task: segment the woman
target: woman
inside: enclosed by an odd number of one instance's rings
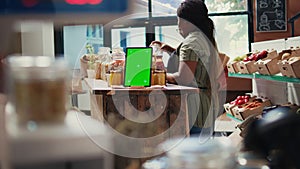
[[[199,93],[195,94],[189,95],[188,100],[188,107],[190,127],[190,135],[199,134],[203,128],[209,129],[210,134],[211,134],[215,116],[219,110],[218,106],[219,106],[217,94],[218,94],[218,85],[217,80],[221,73],[222,67],[219,61],[216,43],[214,36],[214,25],[212,20],[208,16],[208,11],[206,6],[202,0],[185,0],[177,9],[178,28],[179,32],[184,39],[176,50],[168,45],[161,43],[161,47],[165,51],[171,54],[167,69],[168,69],[167,78],[167,82],[186,86],[197,87],[199,88]],[[174,66],[178,68],[174,73]],[[160,43],[160,42],[155,41],[152,43]],[[172,71],[168,71],[171,67]]]

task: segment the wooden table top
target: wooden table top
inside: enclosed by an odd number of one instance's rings
[[[125,92],[137,92],[142,93],[140,92],[149,93],[153,91],[173,92],[179,92],[192,93],[199,92],[199,90],[198,88],[183,86],[172,84],[168,84],[165,86],[156,86],[158,85],[147,87],[125,87],[122,85],[118,85],[108,86],[108,84],[107,82],[103,80],[99,80],[95,79],[85,78],[84,80],[88,87],[92,92],[94,94],[101,94],[106,93],[111,91],[120,92],[124,91]]]

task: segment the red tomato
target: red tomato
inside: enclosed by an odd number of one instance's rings
[[[243,100],[239,100],[238,99],[237,104],[240,105],[244,104],[244,101]]]
[[[238,100],[242,99],[242,96],[237,96],[236,100]]]

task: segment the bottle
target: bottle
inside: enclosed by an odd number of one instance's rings
[[[106,74],[109,73],[110,70],[113,64],[113,60],[112,60],[110,52],[110,47],[109,49],[107,46],[106,50],[105,54],[106,53],[104,57],[105,57],[105,61],[102,62],[101,67],[101,79],[106,81],[108,80]]]
[[[106,78],[105,75],[106,77],[105,73],[103,73],[104,68],[102,67],[104,67],[104,63],[105,63],[110,54],[110,48],[108,47],[100,47],[99,50],[98,55],[99,53],[99,60],[100,60],[98,64],[98,71],[97,69],[99,78],[100,79],[104,80]]]
[[[109,56],[109,51],[110,49],[106,47],[101,47],[99,48],[98,57],[99,58],[96,62],[96,71],[95,69],[96,73],[95,78],[97,79],[101,79],[101,70],[102,64],[105,60],[107,57],[108,54]]]
[[[163,55],[163,53],[160,47],[161,47],[160,44],[159,44],[156,43],[151,46],[153,49],[153,55],[152,72],[152,76],[151,85],[165,85],[166,83],[166,72],[164,64],[162,59]]]

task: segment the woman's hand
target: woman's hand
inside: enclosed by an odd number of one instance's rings
[[[167,44],[164,43],[159,41],[152,41],[150,45],[151,46],[158,45],[162,51],[167,52],[169,54],[173,53],[176,49]]]
[[[150,45],[151,46],[158,45],[160,48],[162,46],[163,42],[157,41],[152,41]]]
[[[166,44],[162,44],[161,46],[161,50],[168,53],[169,54],[173,53],[176,49]]]

